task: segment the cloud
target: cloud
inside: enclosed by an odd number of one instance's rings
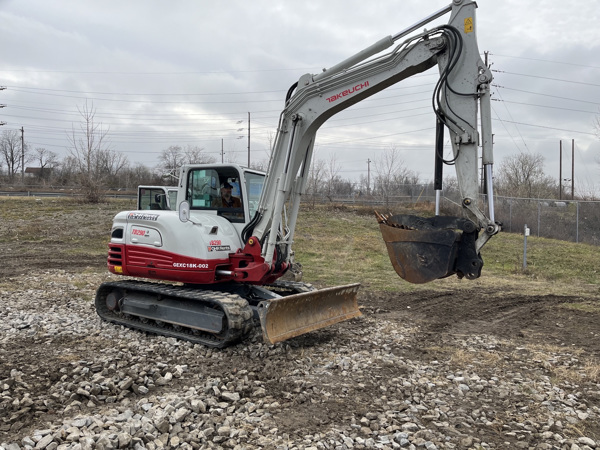
[[[257,155],[264,155],[275,131],[287,88],[305,72],[318,73],[387,35],[396,33],[448,4],[382,0],[368,2],[334,0],[296,3],[234,0],[226,3],[184,1],[167,3],[151,0],[90,2],[42,1],[0,1],[0,39],[3,43],[3,65],[0,84],[9,87],[0,93],[4,107],[0,120],[8,122],[7,128],[25,128],[32,144],[66,155],[66,131],[78,123],[77,107],[92,100],[100,119],[111,128],[113,147],[133,161],[155,166],[160,151],[170,145],[199,145],[218,156],[223,141],[230,154],[243,162],[247,143],[236,129],[247,126],[247,113],[251,112],[252,146]],[[579,2],[577,6],[554,0],[531,3],[481,0],[477,12],[477,29],[480,51],[488,51],[494,74],[494,131],[497,164],[504,156],[520,151],[540,152],[546,157],[549,174],[556,166],[558,141],[575,139],[583,162],[593,166],[598,141],[593,132],[593,120],[600,104],[597,56],[600,43],[596,2]],[[342,167],[341,176],[356,178],[366,170],[366,155],[372,160],[392,145],[400,149],[407,166],[431,180],[435,120],[430,108],[430,96],[438,74],[433,70],[402,82],[332,118],[318,134],[316,158],[327,160],[334,153]],[[448,15],[434,23],[447,23]]]

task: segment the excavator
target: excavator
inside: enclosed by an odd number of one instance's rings
[[[493,162],[490,96],[491,73],[480,57],[476,38],[475,1],[454,0],[451,4],[398,33],[384,38],[351,57],[317,74],[305,74],[289,88],[280,117],[267,173],[233,164],[183,165],[178,178],[175,205],[159,204],[169,190],[144,190],[150,200],[138,203],[138,210],[119,212],[113,220],[108,255],[108,271],[130,278],[103,283],[97,290],[94,307],[103,320],[151,333],[183,339],[219,349],[246,339],[259,323],[265,343],[273,344],[362,315],[357,303],[358,283],[316,290],[310,285],[283,276],[296,266],[292,248],[301,200],[306,188],[317,131],[333,115],[413,75],[419,74],[437,65],[440,76],[432,94],[433,111],[437,121],[435,160],[436,216],[428,218],[408,215],[376,215],[395,271],[408,282],[423,283],[452,275],[473,279],[480,276],[483,263],[479,250],[501,227],[494,219],[492,166]],[[461,195],[462,217],[439,216],[439,205],[443,164],[454,165]],[[487,181],[487,213],[479,207],[479,142]],[[453,157],[445,160],[443,148],[445,128],[449,131]],[[449,24],[423,29],[425,25],[450,12]],[[478,128],[478,114],[481,118],[481,133]]]

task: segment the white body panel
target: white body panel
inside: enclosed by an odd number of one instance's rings
[[[206,211],[201,212],[197,211],[192,212],[192,222],[180,222],[177,211],[154,211],[148,212],[128,211],[117,214],[113,221],[113,230],[120,228],[124,230],[122,239],[112,237],[111,242],[123,244],[130,246],[140,246],[153,247],[159,250],[176,254],[185,257],[201,259],[216,259],[227,258],[229,253],[233,253],[242,247],[239,230],[226,219]]]

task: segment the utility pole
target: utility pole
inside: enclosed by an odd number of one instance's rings
[[[224,146],[223,139],[221,139],[221,151],[222,163],[224,163]]]
[[[0,126],[6,125],[6,122],[2,121],[0,121]],[[6,88],[5,86],[0,86],[0,91],[3,90],[7,89]],[[6,105],[1,103],[0,108],[2,108],[6,107]]]
[[[367,195],[370,195],[370,165],[371,161],[369,158],[367,161],[368,167],[367,184]]]
[[[575,148],[574,139],[572,139],[572,163],[571,190],[571,200],[574,200],[574,156]]]
[[[559,160],[559,200],[562,200],[562,151],[562,139],[558,142],[560,143]]]
[[[250,121],[251,119],[250,112],[248,112],[248,168],[250,168]]]
[[[22,177],[21,178],[22,184],[24,184],[24,169],[25,171],[24,164],[24,129],[22,126],[21,131],[21,148],[22,152],[21,159],[21,173]]]

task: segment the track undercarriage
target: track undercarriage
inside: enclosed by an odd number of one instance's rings
[[[173,285],[130,280],[102,283],[96,294],[95,304],[97,312],[103,320],[154,334],[177,338],[216,348],[221,348],[240,342],[260,323],[265,341],[269,343],[274,343],[344,320],[361,315],[355,300],[358,284],[316,291],[309,285],[300,282],[280,281],[268,286],[258,286],[235,284],[203,286],[191,285]]]

